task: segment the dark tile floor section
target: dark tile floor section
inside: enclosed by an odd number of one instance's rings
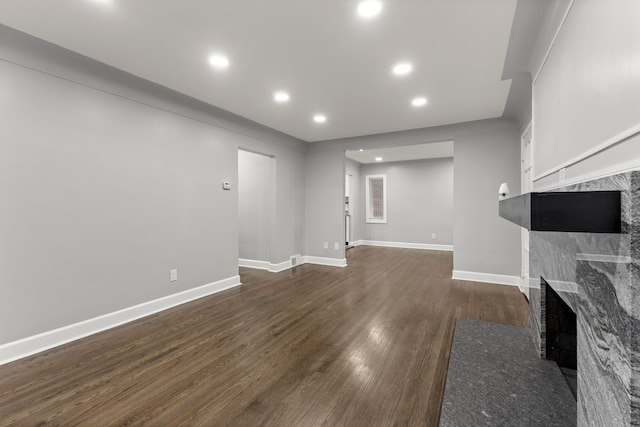
[[[528,328],[460,318],[456,323],[439,426],[576,426],[576,402],[558,366],[553,362],[539,358],[531,341]]]

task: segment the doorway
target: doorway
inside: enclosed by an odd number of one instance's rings
[[[238,153],[238,205],[239,235],[239,251],[240,265],[268,269],[270,264],[271,252],[271,233],[273,198],[273,173],[272,169],[273,157],[245,150],[239,148]]]
[[[351,246],[352,238],[352,221],[351,223],[352,205],[356,202],[351,200],[351,191],[352,185],[353,175],[347,173],[345,176],[345,248],[349,248]]]

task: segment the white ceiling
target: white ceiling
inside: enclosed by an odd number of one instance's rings
[[[356,14],[358,0],[182,0],[0,0],[0,23],[43,39],[306,141],[315,141],[419,128],[502,116],[511,83],[501,78],[517,0],[384,0],[381,15],[364,20]],[[231,62],[226,70],[215,70],[208,62],[209,55],[223,51]],[[401,78],[391,74],[391,67],[400,60],[413,63],[413,72]],[[275,104],[272,94],[277,90],[286,90],[292,98],[285,104]],[[411,107],[410,100],[419,95],[428,97],[428,104],[422,108]],[[311,117],[317,113],[326,114],[327,123],[315,124]]]
[[[445,141],[443,142],[431,143],[415,145],[373,149],[351,150],[346,151],[346,157],[363,164],[376,163],[382,163],[435,158],[454,157],[454,141]],[[380,157],[383,160],[375,160]]]

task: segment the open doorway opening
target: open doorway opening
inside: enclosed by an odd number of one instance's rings
[[[345,216],[345,228],[350,234],[348,238],[349,244],[354,246],[363,245],[398,247],[453,251],[453,140],[415,145],[345,151],[345,194],[349,195],[348,212]],[[377,186],[369,184],[376,183],[383,183]],[[379,211],[380,215],[370,215]]]
[[[271,239],[273,196],[273,157],[245,150],[239,148],[238,156],[239,249],[239,265],[247,267],[269,269],[271,254]]]

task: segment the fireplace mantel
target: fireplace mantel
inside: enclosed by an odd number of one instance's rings
[[[622,232],[621,209],[621,191],[581,191],[577,192],[533,192],[499,201],[499,216],[531,231],[579,232],[592,233],[611,233],[618,234]]]

